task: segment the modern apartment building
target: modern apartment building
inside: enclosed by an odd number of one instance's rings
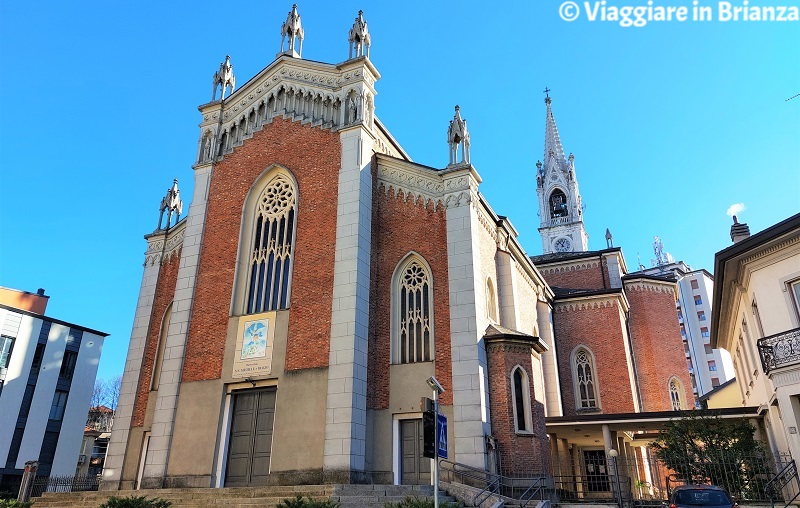
[[[13,491],[18,487],[26,461],[39,461],[39,476],[73,475],[76,469],[93,388],[104,339],[108,334],[43,315],[49,298],[41,288],[36,294],[0,287],[0,430],[0,489]]]

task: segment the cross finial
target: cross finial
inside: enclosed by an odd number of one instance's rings
[[[546,94],[546,98],[549,98],[549,91],[551,91],[552,90],[547,87],[546,87],[544,91],[542,92]]]

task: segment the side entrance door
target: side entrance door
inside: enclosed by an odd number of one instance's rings
[[[233,402],[233,412],[229,445],[225,485],[227,487],[261,485],[265,485],[269,474],[276,394],[275,388],[251,390],[235,394]]]
[[[412,485],[414,484],[423,485],[427,485],[431,484],[431,459],[423,457],[423,430],[422,419],[410,419],[406,420],[400,420],[400,430],[401,476],[402,484]]]
[[[588,492],[606,492],[610,491],[609,476],[609,472],[607,468],[605,450],[585,450],[584,455],[587,482],[586,485]]]

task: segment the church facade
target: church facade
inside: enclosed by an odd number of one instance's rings
[[[284,24],[281,51],[273,62],[237,90],[229,57],[215,74],[212,101],[202,106],[192,202],[184,219],[177,181],[166,193],[158,229],[145,237],[148,247],[129,351],[102,484],[103,489],[158,488],[169,486],[210,487],[306,483],[431,483],[430,460],[422,458],[420,398],[431,395],[426,380],[434,376],[445,389],[438,401],[448,420],[449,460],[514,476],[551,473],[555,443],[569,440],[550,430],[546,420],[586,414],[672,410],[692,396],[675,315],[675,281],[627,274],[619,248],[589,251],[572,158],[564,159],[548,98],[544,163],[538,171],[544,256],[531,258],[523,251],[511,221],[495,212],[478,190],[482,179],[470,162],[470,134],[458,106],[448,129],[450,161],[443,169],[414,163],[376,116],[376,83],[381,76],[368,57],[370,37],[361,12],[350,30],[350,58],[339,65],[302,59],[302,22],[295,6]]]

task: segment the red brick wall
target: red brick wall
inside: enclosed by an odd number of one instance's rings
[[[572,289],[606,289],[610,287],[608,281],[608,273],[605,258],[601,264],[599,258],[586,258],[576,261],[571,265],[556,267],[551,268],[544,264],[538,264],[536,265],[541,271],[547,283],[551,286]]]
[[[531,356],[531,347],[513,343],[494,342],[487,344],[487,363],[492,434],[497,439],[501,468],[501,474],[513,476],[549,471],[549,448],[544,419],[544,393],[540,385],[537,390],[536,376],[541,376],[541,358],[537,355]],[[527,373],[531,398],[531,418],[533,434],[517,434],[515,425],[512,377],[511,371],[519,364]]]
[[[375,409],[389,408],[389,374],[391,343],[391,284],[394,271],[398,264],[409,252],[414,251],[423,257],[431,267],[433,282],[434,332],[436,367],[435,375],[445,389],[440,401],[444,405],[452,404],[452,367],[450,342],[449,289],[446,218],[444,208],[405,199],[402,193],[395,195],[394,190],[388,192],[382,187],[374,192],[373,205],[371,278],[369,359],[368,370],[369,386],[368,407]],[[373,176],[376,166],[373,162]]]
[[[642,411],[667,411],[672,409],[668,386],[671,377],[676,375],[683,385],[687,407],[691,409],[694,399],[683,344],[676,315],[674,292],[662,285],[642,287],[638,287],[634,284],[626,284],[626,292],[631,307],[629,320],[630,330],[643,405]]]
[[[575,394],[570,361],[572,351],[579,345],[583,344],[593,351],[595,361],[595,378],[599,392],[599,403],[603,413],[625,413],[634,411],[633,398],[625,357],[624,331],[625,323],[620,314],[618,303],[605,303],[599,304],[594,301],[588,300],[576,303],[556,302],[554,319],[555,339],[557,349],[564,415],[571,416],[576,414]]]
[[[253,183],[271,164],[279,164],[291,171],[298,183],[298,208],[286,366],[287,370],[327,366],[329,357],[331,309],[336,236],[338,177],[341,160],[341,144],[337,133],[282,119],[275,118],[215,166],[210,185],[203,245],[201,252],[183,373],[183,382],[220,378],[234,281],[237,247],[241,226],[242,206]]]
[[[143,425],[149,396],[154,364],[157,353],[163,318],[167,308],[173,300],[176,284],[181,252],[179,250],[170,257],[168,261],[160,266],[146,339],[146,344],[138,381],[136,397],[133,413],[132,427],[139,427]]]

